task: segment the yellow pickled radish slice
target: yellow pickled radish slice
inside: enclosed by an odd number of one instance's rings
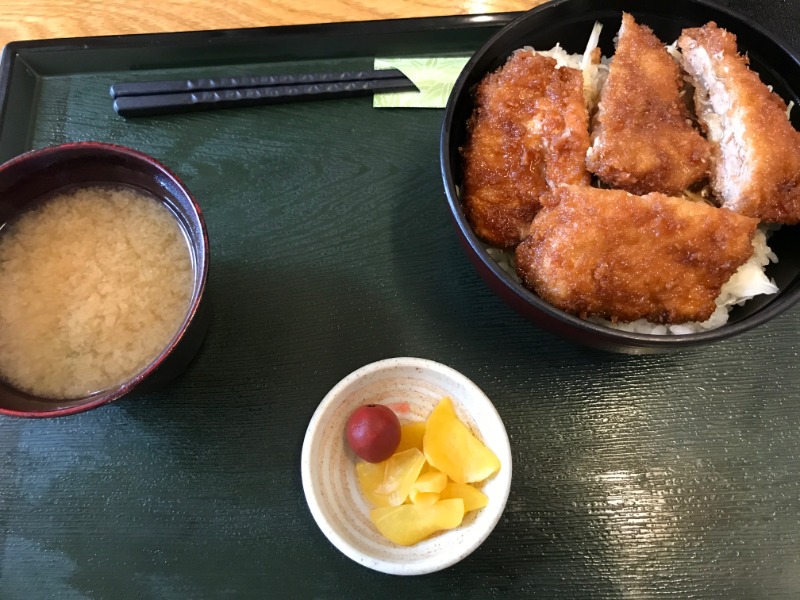
[[[417,421],[402,425],[400,443],[394,453],[398,453],[412,448],[416,448],[423,452],[423,438],[425,430],[425,421]]]
[[[441,492],[447,484],[447,476],[439,470],[429,467],[429,470],[422,472],[414,483],[412,487],[420,492]]]
[[[362,493],[369,502],[378,507],[385,506],[389,506],[389,497],[384,494],[379,494],[376,490],[380,487],[384,480],[387,460],[379,463],[371,463],[364,461],[360,461],[356,463],[356,473],[358,482]]]
[[[403,452],[395,454],[387,460],[383,480],[375,490],[375,494],[387,497],[387,504],[393,506],[401,505],[405,501],[425,462],[425,457],[418,449],[412,448]]]
[[[434,504],[440,499],[440,494],[437,492],[423,492],[412,487],[409,493],[409,499],[411,503],[419,505],[426,505],[426,506]]]
[[[488,505],[488,496],[470,484],[462,483],[449,482],[440,493],[440,500],[455,498],[460,498],[464,501],[465,513],[482,508]]]
[[[500,469],[500,462],[496,455],[471,433],[457,417],[451,399],[446,396],[438,403],[427,420],[423,443],[424,455],[430,465],[444,473],[457,483],[468,483],[482,481]]]
[[[446,485],[448,480],[446,475],[431,467],[426,462],[422,471],[413,485],[409,493],[409,500],[415,504],[425,505],[429,505],[433,504],[439,500],[439,493]]]
[[[464,502],[459,498],[438,501],[430,506],[411,504],[377,508],[371,511],[370,518],[380,532],[386,537],[397,544],[406,546],[414,544],[441,530],[452,529],[460,525],[464,515]]]

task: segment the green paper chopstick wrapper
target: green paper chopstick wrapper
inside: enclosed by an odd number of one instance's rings
[[[387,69],[394,68],[398,69],[415,84],[420,91],[404,92],[376,93],[373,97],[373,107],[380,108],[444,108],[456,80],[470,57],[421,57],[419,58],[375,58],[374,63],[374,69]]]

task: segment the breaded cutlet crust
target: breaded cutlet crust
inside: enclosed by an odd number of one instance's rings
[[[587,157],[587,167],[609,186],[641,194],[655,191],[675,195],[708,176],[710,167],[710,148],[708,143],[692,125],[689,111],[681,95],[683,84],[681,71],[662,43],[647,26],[637,24],[631,15],[624,13],[615,55],[611,63],[609,75],[602,92],[594,126],[592,145]]]
[[[769,222],[792,224],[800,222],[800,135],[787,119],[785,102],[762,82],[758,74],[750,69],[748,59],[738,53],[736,36],[712,22],[702,27],[684,30],[678,42],[686,70],[695,81],[698,118],[712,143],[714,162],[712,188],[724,207],[745,215]],[[702,109],[710,105],[714,112]]]
[[[555,190],[547,205],[537,215],[530,227],[530,234],[516,249],[517,270],[524,283],[546,301],[558,308],[581,317],[599,317],[616,322],[628,322],[643,318],[655,323],[673,324],[707,320],[716,308],[715,301],[723,285],[754,252],[752,241],[758,221],[730,211],[657,193],[638,196],[623,191],[574,186],[561,186]]]
[[[585,156],[589,146],[589,117],[584,98],[582,73],[575,69],[561,67],[554,72],[543,97],[538,100],[535,117],[528,125],[531,137],[538,131],[544,159],[545,179],[549,186],[564,184],[589,185],[591,178],[585,164]]]
[[[514,248],[527,233],[530,223],[541,205],[540,199],[553,183],[572,183],[588,185],[590,179],[585,167],[585,154],[589,145],[588,114],[584,103],[582,74],[577,69],[557,68],[555,59],[535,54],[527,50],[519,50],[512,55],[503,67],[485,77],[477,87],[475,100],[476,108],[468,123],[468,139],[462,150],[464,175],[463,204],[466,215],[479,238],[495,247]]]

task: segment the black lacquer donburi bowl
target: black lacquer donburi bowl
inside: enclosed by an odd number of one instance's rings
[[[169,170],[151,157],[129,148],[98,142],[81,142],[49,147],[24,153],[0,166],[0,226],[43,199],[56,193],[80,187],[97,185],[122,186],[137,189],[160,200],[174,215],[187,237],[193,261],[193,287],[191,297],[178,331],[169,343],[151,363],[129,380],[117,386],[80,398],[61,400],[37,397],[16,388],[0,378],[0,414],[33,417],[63,416],[94,408],[120,398],[133,390],[151,389],[165,385],[185,370],[200,346],[206,330],[208,311],[204,297],[209,261],[209,245],[205,223],[198,205],[185,185]]]
[[[473,265],[492,290],[520,313],[540,326],[581,344],[610,351],[629,353],[650,353],[680,350],[725,339],[758,326],[786,311],[800,299],[800,248],[794,241],[800,233],[800,226],[785,226],[772,234],[769,244],[780,260],[767,268],[767,275],[773,279],[781,291],[771,296],[759,296],[732,310],[727,324],[717,329],[688,335],[656,335],[626,332],[583,320],[553,307],[506,274],[490,256],[471,228],[462,207],[460,195],[462,169],[460,149],[466,141],[468,119],[474,110],[473,89],[485,75],[501,66],[514,50],[527,46],[546,51],[559,43],[568,53],[583,53],[595,22],[604,24],[600,44],[603,55],[613,56],[615,36],[619,28],[623,11],[631,13],[640,23],[647,25],[666,43],[676,40],[683,28],[700,26],[712,20],[737,35],[740,52],[748,54],[752,68],[788,102],[800,103],[800,61],[789,47],[752,21],[710,3],[694,0],[678,0],[667,3],[645,3],[638,0],[555,0],[527,12],[495,35],[468,62],[457,81],[447,104],[441,134],[440,156],[442,176],[449,207],[460,242]],[[795,108],[791,116],[795,127],[800,129],[800,109]]]

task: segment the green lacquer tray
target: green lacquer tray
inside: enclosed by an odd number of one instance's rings
[[[675,597],[797,597],[800,593],[800,368],[798,360],[799,309],[747,334],[700,350],[661,356],[621,356],[586,350],[543,332],[508,309],[479,279],[459,247],[448,214],[439,174],[438,143],[442,111],[425,109],[373,109],[369,97],[124,121],[112,111],[108,86],[119,80],[238,74],[369,69],[375,56],[463,55],[474,51],[514,15],[499,15],[14,43],[6,47],[0,68],[0,160],[43,145],[93,139],[130,146],[160,159],[189,185],[205,213],[212,245],[208,294],[213,314],[205,344],[187,371],[168,390],[139,394],[84,414],[53,420],[0,419],[0,598],[300,598]],[[510,435],[515,462],[511,498],[497,529],[475,553],[450,569],[429,576],[400,578],[366,570],[339,553],[315,526],[302,494],[299,459],[305,428],[319,401],[344,375],[377,359],[406,355],[438,360],[465,373],[492,397]],[[787,35],[799,20],[796,8],[780,16],[781,1],[771,0],[772,12],[753,2],[729,2]]]

